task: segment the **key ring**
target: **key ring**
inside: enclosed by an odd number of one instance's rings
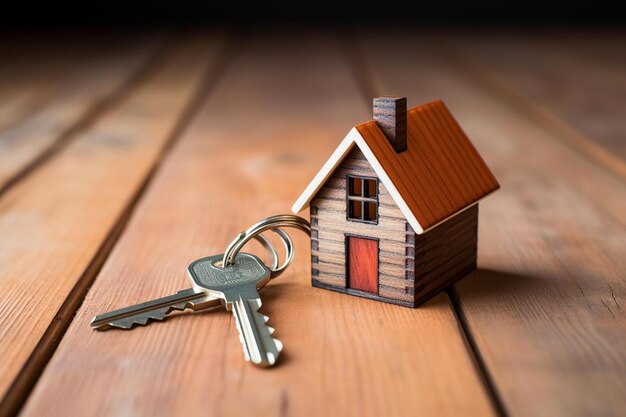
[[[279,264],[279,256],[274,246],[265,236],[261,235],[254,236],[254,238],[261,243],[264,248],[268,251],[272,260],[272,266],[270,267],[270,271],[276,269]],[[291,244],[291,240],[288,235],[280,237],[283,238],[283,243],[286,247]],[[285,239],[289,240],[288,244]]]
[[[271,267],[267,267],[270,271],[270,278],[275,278],[291,263],[294,257],[293,243],[289,235],[283,230],[279,228],[271,229],[271,230],[279,235],[285,249],[286,259],[283,265],[278,269],[279,261],[279,256],[273,244],[264,236],[260,234],[253,236],[253,238],[260,242],[268,251],[273,260]],[[223,266],[223,259],[222,264]]]
[[[300,229],[309,235],[311,231],[309,222],[305,219],[298,216],[287,214],[282,214],[269,217],[253,225],[246,230],[240,233],[228,246],[224,254],[222,264],[224,266],[230,266],[234,264],[235,257],[247,242],[251,239],[260,237],[263,232],[270,230],[279,235],[285,247],[286,253],[286,259],[280,267],[276,265],[272,265],[273,268],[269,268],[271,273],[271,277],[274,278],[281,274],[291,263],[294,257],[293,244],[289,236],[281,227],[291,227]],[[275,252],[275,248],[269,249],[265,244],[271,245],[264,236],[261,242],[269,250]]]

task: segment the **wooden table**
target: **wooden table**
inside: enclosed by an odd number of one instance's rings
[[[387,416],[398,415],[623,416],[626,412],[626,33],[609,32],[446,32],[294,33],[203,33],[181,36],[4,38],[0,45],[0,402],[0,415],[44,416],[321,415]],[[93,332],[88,324],[95,314],[187,288],[186,265],[194,259],[221,252],[236,233],[265,216],[285,212],[351,127],[371,118],[371,97],[384,94],[407,95],[410,107],[442,97],[501,182],[502,189],[480,206],[479,270],[417,310],[409,309],[311,288],[307,236],[293,232],[298,255],[291,269],[263,291],[264,307],[286,348],[278,367],[264,371],[244,362],[232,318],[226,311],[175,314],[166,321],[128,331]]]

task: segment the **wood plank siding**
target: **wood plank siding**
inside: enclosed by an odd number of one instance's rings
[[[311,254],[312,264],[312,285],[409,306],[414,304],[414,290],[413,269],[407,270],[407,263],[413,259],[407,259],[407,221],[384,186],[379,180],[378,209],[378,223],[374,224],[348,220],[346,214],[346,198],[347,176],[352,175],[377,178],[376,174],[360,150],[356,147],[344,160],[311,202],[312,248]],[[346,269],[346,234],[354,236],[370,237],[379,239],[379,279],[378,294],[365,293],[347,288]]]
[[[414,235],[415,239],[415,306],[419,305],[426,301],[443,289],[451,285],[476,268],[478,231],[478,203],[454,216],[432,230],[421,235]]]
[[[441,289],[456,281],[476,267],[476,252],[478,207],[475,205],[424,234],[418,236],[410,226],[383,184],[379,182],[378,207],[378,224],[347,220],[346,211],[347,175],[378,178],[361,151],[357,147],[348,155],[311,202],[312,248],[311,254],[312,274],[312,284],[317,287],[325,288],[411,307],[421,304]],[[346,236],[359,236],[379,239],[379,271],[378,293],[372,294],[348,288],[346,269]]]

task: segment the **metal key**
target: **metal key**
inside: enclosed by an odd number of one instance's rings
[[[203,288],[196,289],[192,287],[172,295],[117,310],[96,316],[91,323],[92,328],[99,330],[104,330],[114,327],[125,329],[130,329],[137,325],[146,325],[151,321],[161,321],[171,312],[175,310],[183,311],[188,308],[197,311],[221,305],[220,298],[209,294]],[[287,259],[282,267],[278,268],[279,258],[275,248],[268,239],[260,235],[252,236],[266,248],[273,261],[272,268],[275,272],[274,276],[278,275],[293,259],[293,244],[290,237],[280,229],[272,230],[279,235],[286,249]],[[272,277],[268,278],[259,283],[257,289],[261,289]]]
[[[124,329],[130,329],[137,325],[146,325],[152,320],[162,320],[170,313],[175,310],[182,311],[189,308],[195,311],[212,307],[219,306],[221,302],[219,298],[210,296],[205,292],[199,292],[192,288],[180,291],[175,294],[106,313],[94,317],[91,323],[92,328],[99,330],[104,330],[114,327]]]
[[[250,361],[259,366],[271,366],[275,364],[283,347],[281,342],[271,336],[275,330],[267,325],[269,317],[263,315],[258,312],[261,302],[257,289],[258,285],[268,279],[270,271],[256,256],[245,253],[239,253],[231,266],[222,267],[222,256],[218,255],[201,259],[190,264],[188,271],[196,291],[206,291],[211,295],[221,298],[227,309],[232,311],[238,329],[246,360]]]
[[[175,310],[182,311],[189,308],[190,309],[196,311],[218,306],[222,304],[221,298],[210,294],[204,289],[194,287],[177,292],[176,294],[105,313],[97,316],[92,320],[91,325],[93,329],[104,330],[114,327],[122,329],[130,329],[137,325],[146,325],[152,320],[158,321],[162,320],[170,313]],[[267,278],[258,282],[258,289],[262,288],[269,280],[269,276]]]

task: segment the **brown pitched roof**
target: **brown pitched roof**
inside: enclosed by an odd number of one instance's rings
[[[407,111],[407,152],[396,153],[374,120],[356,127],[392,181],[419,222],[425,230],[429,228],[499,188],[499,184],[483,160],[442,101],[438,100]]]
[[[358,134],[349,134],[291,209],[296,212],[305,208],[332,172],[355,144],[359,146],[417,233],[427,230],[499,188],[498,182],[442,101],[438,100],[409,110],[407,116],[407,150],[397,154],[374,120],[355,127]]]

